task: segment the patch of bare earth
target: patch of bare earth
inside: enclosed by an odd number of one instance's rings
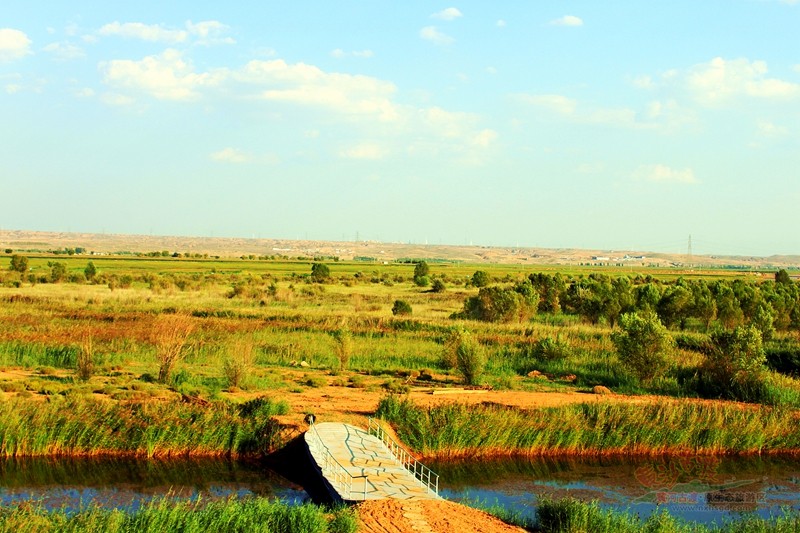
[[[357,508],[360,523],[359,532],[366,533],[460,533],[468,532],[481,533],[518,533],[526,530],[507,524],[484,512],[452,502],[441,500],[414,500],[410,501],[392,500],[374,500],[360,504]]]

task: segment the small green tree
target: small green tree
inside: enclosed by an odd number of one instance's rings
[[[620,361],[638,377],[643,380],[648,381],[661,374],[669,367],[669,359],[675,347],[675,343],[667,329],[660,321],[654,311],[647,311],[622,314],[619,322],[622,330],[612,334],[612,341],[618,352]]]
[[[774,311],[772,307],[769,303],[759,305],[751,321],[751,325],[755,327],[761,334],[762,340],[766,342],[771,340],[775,334],[774,319]]]
[[[481,288],[487,286],[490,282],[490,277],[488,273],[484,271],[479,270],[474,273],[471,278],[471,282],[474,287]]]
[[[66,263],[56,261],[52,261],[47,263],[50,268],[50,273],[49,278],[51,283],[58,283],[62,281],[66,278],[67,272]]]
[[[84,270],[84,274],[87,280],[92,281],[95,277],[97,273],[97,269],[92,261],[89,261],[85,269]]]
[[[311,278],[313,282],[320,283],[324,283],[330,279],[330,269],[326,264],[322,263],[313,263],[311,271]]]
[[[785,269],[781,269],[775,273],[775,282],[780,284],[791,285],[792,281],[788,273]]]
[[[403,300],[395,300],[394,304],[392,308],[392,314],[396,316],[401,315],[408,315],[412,314],[412,306],[407,302]]]
[[[422,287],[427,286],[430,282],[429,274],[430,270],[428,264],[424,261],[420,261],[415,264],[413,279],[415,284]]]
[[[9,269],[12,271],[22,274],[26,273],[29,267],[29,261],[27,257],[19,254],[15,254],[11,256],[11,261]]]

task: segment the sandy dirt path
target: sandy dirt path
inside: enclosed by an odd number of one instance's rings
[[[364,533],[518,533],[526,531],[504,523],[498,519],[481,511],[455,503],[442,500],[422,500],[414,501],[379,500],[363,503],[357,507],[360,524],[359,532]]]

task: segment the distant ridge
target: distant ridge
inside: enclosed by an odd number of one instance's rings
[[[393,261],[404,258],[480,263],[545,265],[575,265],[584,264],[677,267],[707,267],[722,266],[757,269],[780,268],[800,268],[800,255],[773,255],[768,257],[746,256],[692,255],[692,265],[685,264],[686,255],[660,253],[643,250],[603,250],[557,249],[526,247],[495,247],[491,246],[388,243],[372,241],[327,241],[221,237],[199,237],[53,232],[22,230],[0,230],[0,252],[7,250],[34,252],[79,247],[94,253],[142,253],[161,251],[210,255],[224,257],[239,257],[243,255],[299,257],[327,256],[348,260],[355,258],[374,258],[378,261]]]

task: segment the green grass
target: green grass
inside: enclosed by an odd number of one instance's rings
[[[707,526],[674,518],[666,511],[655,513],[645,520],[628,513],[601,509],[596,502],[586,503],[570,498],[558,500],[544,500],[539,503],[535,524],[531,527],[524,523],[519,525],[528,526],[533,531],[547,533],[726,533],[800,533],[800,513],[790,512],[771,519],[764,519],[753,516],[744,516],[735,521],[729,521],[722,524]]]
[[[165,497],[153,501],[141,510],[133,512],[103,509],[91,507],[75,514],[59,511],[49,512],[39,506],[19,506],[0,509],[0,532],[28,533],[65,532],[76,533],[89,532],[124,533],[169,533],[173,532],[190,533],[210,531],[252,533],[262,532],[267,533],[356,533],[357,521],[353,512],[345,507],[328,512],[321,508],[310,504],[294,506],[261,498],[234,499],[218,502],[204,502],[200,501],[176,502]]]
[[[717,402],[665,402],[649,404],[610,403],[604,402],[570,405],[561,407],[527,410],[491,405],[445,404],[427,408],[390,396],[380,402],[377,415],[392,424],[401,440],[425,457],[449,458],[479,456],[597,455],[602,454],[642,455],[681,454],[745,454],[800,451],[800,414],[791,410],[762,407],[745,407]]]

